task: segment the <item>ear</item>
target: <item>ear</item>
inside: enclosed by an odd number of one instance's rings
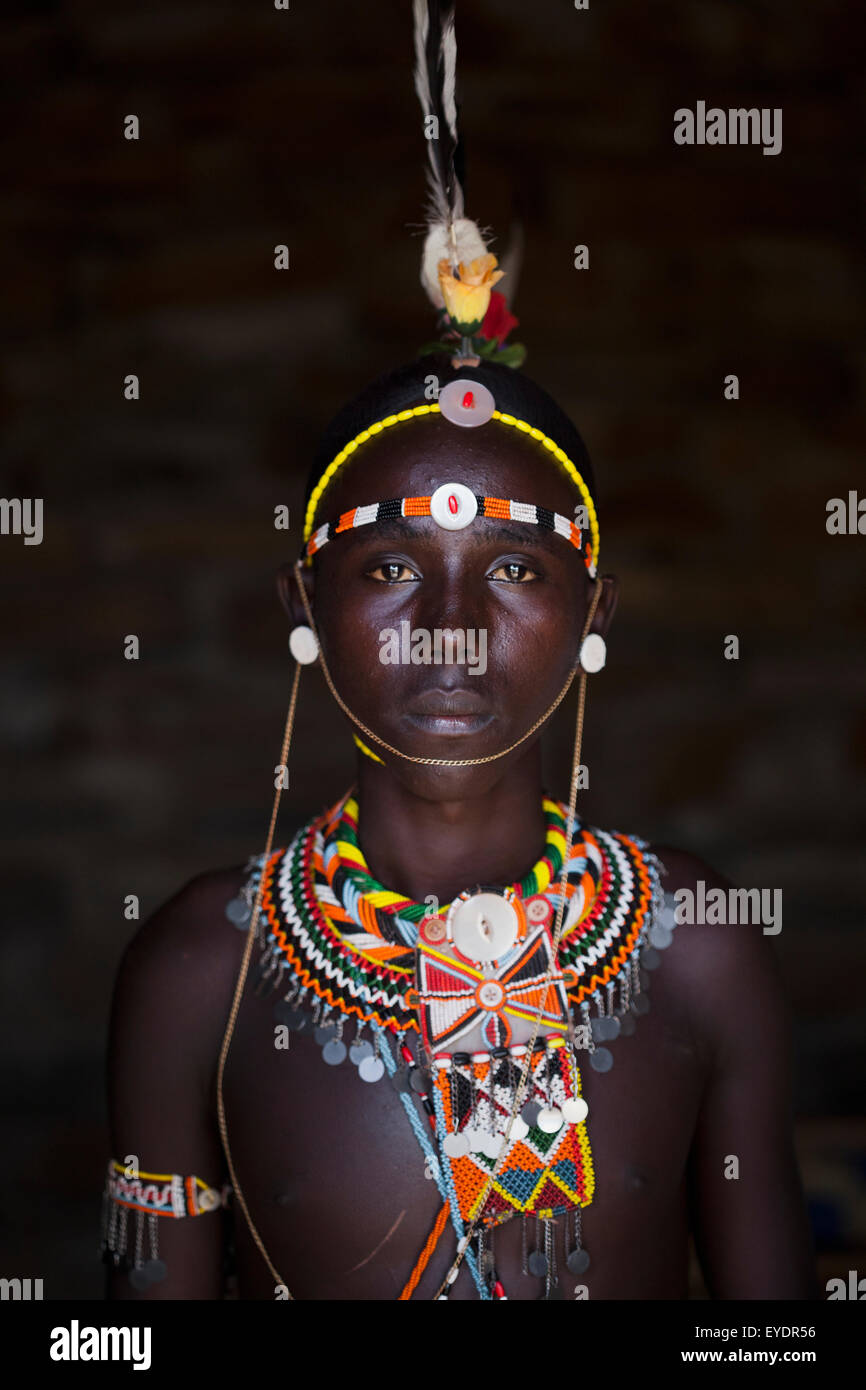
[[[287,562],[277,571],[276,584],[280,602],[287,614],[291,628],[308,625],[308,621],[298,588],[294,563]],[[301,564],[299,568],[302,582],[309,601],[312,607],[314,593],[314,577],[312,567]]]
[[[602,583],[602,590],[592,625],[590,630],[606,639],[617,605],[619,590],[619,585],[616,576],[607,574],[599,577],[598,582]]]

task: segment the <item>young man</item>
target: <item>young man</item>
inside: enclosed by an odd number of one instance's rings
[[[815,1296],[808,1225],[792,1147],[787,1023],[772,948],[759,925],[684,923],[672,931],[671,904],[678,890],[727,886],[690,854],[592,830],[578,818],[569,838],[543,788],[539,742],[547,714],[580,662],[586,630],[606,638],[616,606],[616,581],[593,573],[598,552],[593,478],[577,432],[551,399],[520,373],[488,363],[464,366],[434,355],[379,380],[338,416],[325,438],[309,492],[307,566],[281,574],[280,591],[293,631],[313,624],[330,679],[362,735],[352,799],[299,836],[297,868],[278,853],[253,880],[264,916],[266,994],[242,989],[227,1053],[223,1041],[248,938],[230,920],[250,875],[239,869],[203,874],[145,924],[127,949],[116,986],[110,1049],[111,1124],[117,1165],[108,1214],[177,1210],[203,1219],[145,1217],[132,1272],[110,1271],[112,1298],[217,1299],[223,1295],[223,1224],[195,1194],[229,1186],[239,1297],[370,1300],[449,1297],[685,1299],[690,1231],[713,1299],[803,1299]],[[485,662],[431,660],[418,633],[485,634]],[[528,1005],[501,968],[535,940],[549,974]],[[494,941],[509,912],[523,925],[501,947],[464,947],[459,912],[488,893],[476,927]],[[499,411],[478,427],[464,428],[458,414],[488,389]],[[224,1113],[233,1170],[228,1167],[216,1096],[221,1046]],[[522,1078],[533,1024],[547,1050]],[[477,993],[461,1025],[451,1006],[478,978]],[[589,718],[603,718],[603,691],[589,674]],[[388,632],[417,641],[418,661],[399,643],[385,656]],[[559,875],[563,834],[574,852],[568,883]],[[376,1077],[386,1056],[397,1063],[396,1086]],[[578,538],[565,522],[587,504],[592,504]],[[433,375],[442,407],[408,414],[428,400]],[[336,469],[327,467],[358,434],[367,434]],[[534,1093],[534,1109],[512,1105]]]

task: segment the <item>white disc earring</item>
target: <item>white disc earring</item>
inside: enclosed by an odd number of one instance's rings
[[[289,645],[292,656],[301,664],[310,664],[318,660],[319,648],[316,637],[311,628],[305,625],[299,625],[290,632]]]
[[[580,652],[580,666],[588,673],[596,673],[604,667],[606,660],[606,645],[604,639],[599,634],[591,633],[583,640]]]

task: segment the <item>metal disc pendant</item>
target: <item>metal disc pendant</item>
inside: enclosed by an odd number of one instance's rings
[[[523,1141],[529,1132],[529,1126],[520,1114],[515,1116],[511,1126],[510,1135],[512,1141]]]
[[[614,1040],[620,1035],[621,1029],[621,1021],[619,1017],[615,1016],[609,1016],[606,1020],[607,1025],[606,1032],[606,1041]]]
[[[583,1274],[588,1269],[590,1262],[590,1258],[588,1252],[582,1248],[571,1250],[565,1262],[570,1273],[576,1276]]]
[[[641,993],[634,998],[631,1005],[632,1011],[637,1015],[642,1016],[648,1014],[650,1007],[650,1002],[648,997],[645,993]]]
[[[530,1274],[536,1277],[545,1277],[548,1269],[548,1262],[546,1257],[540,1250],[535,1250],[528,1256],[527,1266]]]
[[[632,1036],[636,1030],[636,1022],[632,1012],[627,1012],[620,1021],[620,1032],[622,1036]]]
[[[595,1050],[590,1056],[590,1064],[594,1070],[601,1073],[609,1071],[613,1064],[613,1055],[608,1049],[602,1047]]]
[[[455,1132],[446,1134],[442,1147],[446,1155],[451,1158],[457,1158],[465,1156],[470,1152],[470,1146],[465,1133],[459,1132]]]
[[[664,950],[668,948],[672,941],[672,933],[669,927],[659,922],[654,925],[650,931],[649,938],[651,945],[657,950]]]
[[[143,1291],[149,1287],[151,1281],[146,1272],[144,1267],[136,1267],[131,1270],[129,1274],[129,1282],[137,1291]]]
[[[336,1034],[337,1027],[335,1023],[326,1023],[318,1025],[314,1030],[314,1038],[317,1044],[322,1047],[332,1039]]]
[[[487,1157],[493,1160],[498,1158],[502,1144],[502,1136],[488,1132],[483,1135],[480,1147],[480,1151]]]
[[[470,1152],[482,1152],[481,1148],[484,1138],[484,1131],[473,1127],[467,1127],[463,1132],[466,1138]]]
[[[322,1058],[329,1066],[336,1066],[343,1062],[347,1055],[347,1049],[345,1044],[337,1038],[332,1038],[325,1046],[322,1051]]]
[[[349,1050],[349,1056],[351,1061],[355,1066],[359,1066],[365,1059],[374,1055],[374,1050],[372,1044],[366,1040],[361,1040],[353,1043]]]
[[[409,1094],[410,1090],[406,1068],[402,1066],[398,1066],[390,1079],[393,1089],[399,1094]]]
[[[410,1072],[409,1079],[409,1085],[414,1092],[419,1095],[423,1095],[428,1090],[428,1082],[424,1075],[417,1066]]]
[[[544,1301],[562,1301],[564,1298],[562,1291],[558,1284],[553,1284],[548,1292],[544,1296]]]
[[[652,971],[658,968],[660,961],[660,955],[653,945],[644,948],[641,954],[641,966],[648,971]]]
[[[294,1022],[289,1024],[290,1029],[299,1033],[311,1032],[312,1026],[312,1015],[302,1009],[297,1009]]]
[[[240,929],[247,929],[251,916],[251,908],[244,897],[239,896],[230,900],[225,909],[225,915],[230,922]]]
[[[150,1282],[155,1283],[163,1281],[167,1275],[167,1266],[162,1260],[158,1259],[147,1260],[143,1268]]]
[[[274,1013],[278,1020],[283,1023],[292,1031],[303,1031],[303,1022],[306,1016],[303,1010],[294,1005],[290,1005],[282,1001],[274,1006]]]
[[[582,1123],[588,1114],[588,1103],[581,1097],[572,1097],[563,1102],[560,1107],[564,1119],[571,1124]]]
[[[358,1073],[362,1080],[366,1082],[373,1083],[381,1079],[385,1069],[383,1061],[379,1057],[373,1056],[365,1058],[360,1064],[358,1068]]]
[[[531,1100],[523,1105],[520,1114],[526,1124],[531,1128],[535,1127],[539,1113],[542,1107],[537,1101]]]
[[[537,1127],[541,1129],[544,1133],[553,1134],[557,1133],[562,1127],[563,1123],[563,1116],[561,1111],[556,1107],[544,1107],[539,1112],[537,1119]]]

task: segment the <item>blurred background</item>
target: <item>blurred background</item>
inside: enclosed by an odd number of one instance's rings
[[[0,1275],[44,1277],[46,1298],[102,1297],[97,1218],[108,1144],[103,1088],[105,1033],[113,973],[136,924],[123,918],[124,896],[137,893],[145,917],[195,873],[244,861],[263,844],[291,668],[272,575],[300,544],[302,487],[318,433],[349,394],[435,336],[434,317],[419,283],[426,150],[412,81],[410,0],[294,0],[288,13],[236,0],[119,6],[106,0],[31,0],[10,6],[2,37],[3,494],[45,498],[44,543],[0,536],[3,651],[2,1066],[3,1112]],[[528,373],[559,399],[585,437],[599,478],[604,565],[623,585],[607,670],[590,691],[584,759],[592,770],[581,813],[591,822],[693,850],[740,885],[783,889],[784,929],[774,940],[787,985],[795,1031],[797,1136],[824,1278],[866,1268],[866,1124],[862,1118],[866,751],[866,537],[826,535],[826,501],[866,485],[861,459],[864,380],[859,92],[852,3],[794,7],[779,0],[609,0],[578,13],[568,0],[481,0],[458,6],[458,89],[466,148],[467,213],[496,233],[491,250],[502,256],[519,221],[526,250],[514,304]],[[304,690],[279,841],[350,783],[352,741],[316,675]],[[783,151],[674,145],[673,111],[696,104],[783,108]],[[548,737],[549,787],[566,793],[571,711]],[[289,536],[272,526],[277,504],[292,508]],[[590,271],[572,269],[574,244],[590,246]],[[123,400],[126,374],[139,374],[141,400]],[[139,635],[141,660],[123,659],[125,635]],[[273,269],[275,244],[289,245],[290,270]],[[723,399],[726,374],[739,375],[740,401]],[[141,120],[138,142],[122,138],[127,114]],[[740,660],[723,659],[727,635],[740,637]]]

